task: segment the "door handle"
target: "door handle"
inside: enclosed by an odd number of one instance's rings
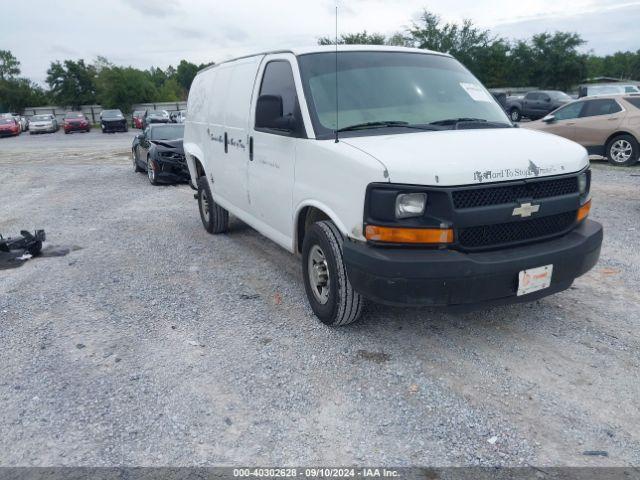
[[[571,126],[575,125],[575,122],[569,122],[571,123],[566,123],[567,126]]]
[[[225,153],[228,153],[228,135],[226,131],[224,134],[224,149]]]
[[[613,118],[609,118],[608,121],[613,121],[618,120],[618,117],[611,117]]]
[[[254,141],[252,136],[250,136],[249,139],[249,160],[252,161],[253,161],[254,155]]]

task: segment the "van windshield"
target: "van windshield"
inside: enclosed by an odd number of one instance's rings
[[[430,125],[439,125],[439,129],[456,127],[456,120],[490,122],[498,127],[511,125],[503,110],[491,95],[469,71],[453,58],[441,55],[397,52],[354,51],[338,53],[338,128],[342,130],[351,126],[368,124],[371,128],[367,134],[398,133],[396,128]],[[336,130],[336,53],[323,53],[304,54],[298,57],[305,95],[317,138],[329,138]],[[376,124],[395,128],[386,130]]]

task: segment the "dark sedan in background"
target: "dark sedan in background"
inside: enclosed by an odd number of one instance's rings
[[[64,117],[63,122],[63,127],[65,134],[76,131],[85,132],[89,132],[91,128],[91,125],[87,117],[81,112],[67,112]]]
[[[134,138],[132,146],[132,159],[135,172],[141,172],[146,171],[151,184],[188,182],[190,177],[185,158],[183,147],[184,124],[151,124],[141,133]]]
[[[169,113],[165,110],[149,110],[145,112],[143,119],[143,128],[145,128],[151,124],[158,123],[170,123],[171,121]]]
[[[119,131],[123,132],[127,132],[128,130],[127,120],[119,109],[113,110],[105,110],[100,114],[101,128],[103,133],[114,132]]]

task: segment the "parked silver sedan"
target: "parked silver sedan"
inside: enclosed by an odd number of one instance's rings
[[[39,115],[34,115],[30,120],[29,124],[29,128],[30,134],[41,133],[53,133],[59,131],[59,125],[54,115],[50,114],[43,114]]]

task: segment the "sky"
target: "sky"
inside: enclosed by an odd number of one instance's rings
[[[640,0],[337,0],[136,0],[4,0],[0,20],[0,49],[9,49],[21,61],[22,75],[44,85],[47,69],[52,61],[82,58],[90,62],[100,55],[117,64],[145,68],[175,65],[183,58],[195,63],[217,62],[238,56],[266,50],[316,44],[318,36],[333,36],[335,25],[335,5],[339,5],[338,28],[341,33],[363,31],[391,34],[409,26],[418,14],[425,8],[439,15],[446,21],[459,22],[466,18],[498,35],[513,39],[527,38],[536,33],[559,30],[579,32],[588,43],[584,48],[600,55],[622,50],[640,50]]]

